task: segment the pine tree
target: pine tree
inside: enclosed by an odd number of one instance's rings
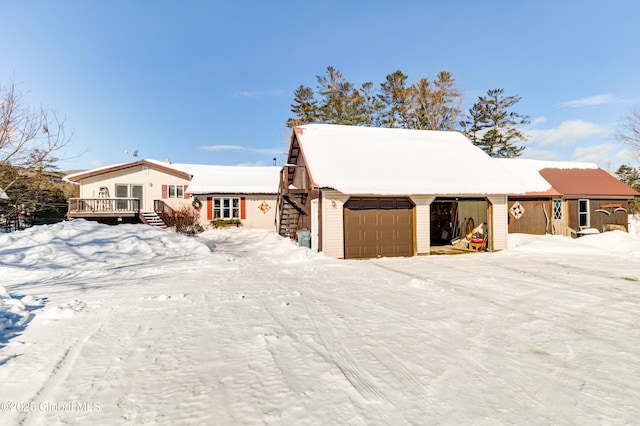
[[[528,123],[528,117],[509,110],[522,98],[515,96],[504,96],[504,89],[493,89],[488,91],[486,97],[480,96],[478,101],[472,106],[466,119],[460,122],[463,132],[473,143],[481,148],[490,156],[501,158],[511,158],[520,156],[525,147],[516,145],[516,141],[526,141],[526,136],[515,127]]]
[[[640,190],[640,171],[636,168],[622,164],[615,172],[615,173],[619,180],[635,190]]]
[[[432,97],[432,107],[433,111],[432,126],[432,130],[454,130],[461,112],[462,95],[451,73],[444,71],[440,71],[434,83],[435,87]]]
[[[291,104],[291,110],[296,116],[287,120],[287,127],[294,127],[300,125],[318,122],[319,118],[319,114],[317,102],[314,97],[313,89],[312,88],[301,85],[294,91],[294,104]]]
[[[365,82],[359,89],[345,79],[341,72],[329,65],[325,74],[316,76],[318,85],[315,95],[313,89],[300,85],[294,93],[294,102],[290,107],[295,116],[287,120],[288,127],[309,123],[320,123],[415,129],[446,130],[453,130],[459,115],[462,96],[451,74],[442,70],[432,83],[426,78],[421,79],[414,85],[407,87],[407,77],[400,69],[386,76],[386,80],[376,89],[373,82]]]
[[[456,85],[451,73],[442,70],[438,75],[437,80],[431,82],[426,78],[421,79],[410,88],[410,96],[412,119],[411,127],[416,129],[435,130],[454,130],[460,113],[460,107],[462,99],[462,95]]]
[[[379,101],[374,92],[373,82],[367,82],[362,85],[360,91],[362,98],[362,109],[363,115],[361,124],[366,126],[375,127],[379,127],[379,119],[381,106]]]
[[[353,112],[350,108],[349,103],[349,99],[352,95],[353,87],[352,83],[347,82],[341,72],[330,66],[327,69],[327,74],[323,76],[317,76],[318,86],[318,92],[322,97],[319,108],[320,112],[321,122],[335,124],[352,124],[353,118]]]
[[[631,166],[622,164],[615,172],[615,173],[619,180],[627,185],[636,191],[640,191],[640,170]],[[636,214],[640,212],[640,199],[633,199],[629,201],[629,214]]]
[[[399,128],[411,128],[411,123],[410,105],[409,98],[410,91],[406,86],[407,76],[398,69],[394,73],[387,75],[385,82],[381,84],[381,93],[377,95],[378,100],[380,104],[380,126],[384,127]]]

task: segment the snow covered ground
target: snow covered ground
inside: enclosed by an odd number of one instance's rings
[[[634,424],[640,417],[640,236],[617,231],[575,239],[510,235],[510,249],[498,253],[350,261],[333,260],[299,247],[272,232],[241,229],[211,231],[192,238],[142,225],[105,226],[80,220],[0,236],[0,424],[278,424],[477,424]]]

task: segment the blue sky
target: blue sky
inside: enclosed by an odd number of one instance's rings
[[[275,156],[281,165],[289,134],[285,126],[295,90],[301,84],[316,88],[316,79],[330,64],[357,86],[367,81],[382,83],[387,75],[398,69],[408,75],[410,84],[422,77],[434,78],[441,69],[451,72],[465,95],[465,111],[489,89],[504,88],[505,94],[523,97],[513,110],[531,117],[531,124],[524,129],[530,135],[522,158],[592,161],[609,170],[622,163],[635,164],[627,149],[613,138],[621,118],[640,105],[640,2],[634,0],[595,1],[591,0],[483,1],[313,1],[170,1],[2,0],[3,35],[0,39],[0,81],[4,86],[13,78],[32,106],[43,104],[65,117],[75,135],[60,164],[61,169],[83,169],[134,160],[130,153],[137,149],[139,157],[187,163],[222,164],[270,164]]]

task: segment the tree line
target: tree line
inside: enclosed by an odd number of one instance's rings
[[[287,120],[287,127],[316,123],[426,130],[458,130],[465,134],[474,145],[478,146],[491,156],[508,158],[520,156],[524,148],[521,144],[527,137],[516,127],[528,123],[528,117],[513,111],[513,106],[522,99],[517,96],[506,96],[503,89],[492,89],[478,99],[465,114],[462,110],[463,95],[451,73],[447,71],[440,71],[434,79],[423,77],[413,84],[408,83],[408,76],[399,70],[387,75],[384,81],[376,86],[371,80],[358,87],[345,79],[341,72],[329,65],[325,74],[316,76],[317,84],[316,90],[302,84],[295,90],[291,111],[295,115]]]

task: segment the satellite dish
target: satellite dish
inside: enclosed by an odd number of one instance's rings
[[[134,150],[131,154],[134,158],[137,158],[138,156],[138,149]],[[128,150],[125,150],[125,154],[130,154]]]

